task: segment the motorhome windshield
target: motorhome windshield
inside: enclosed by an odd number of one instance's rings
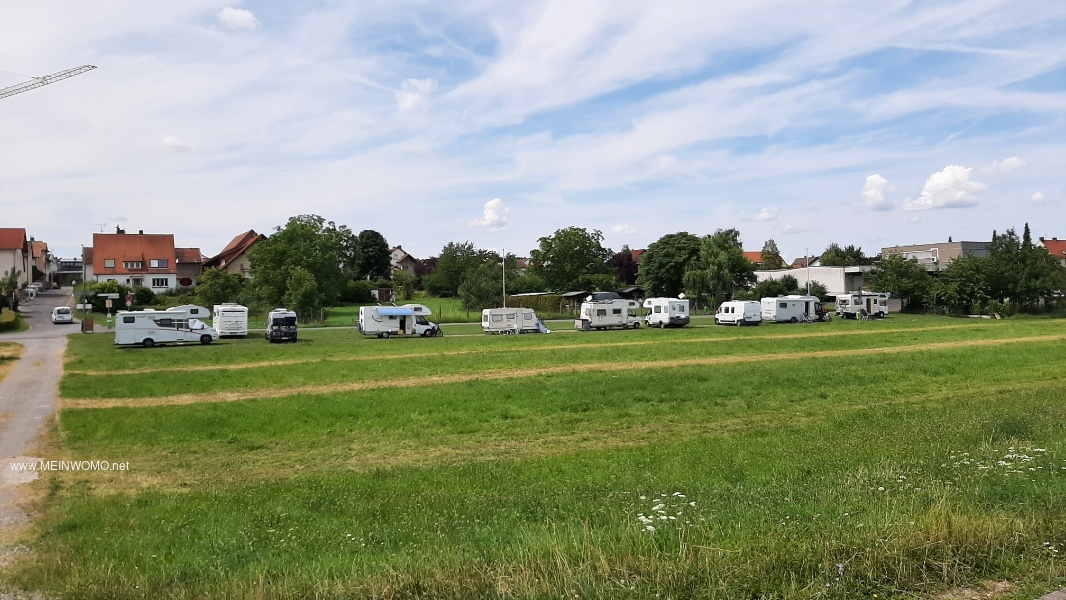
[[[296,326],[296,317],[287,316],[285,317],[273,317],[271,323],[272,326]]]

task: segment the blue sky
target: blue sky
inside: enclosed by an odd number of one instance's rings
[[[450,240],[527,254],[539,237],[571,225],[604,231],[606,246],[643,248],[666,233],[736,227],[750,251],[773,237],[787,258],[820,251],[830,242],[860,245],[871,255],[885,245],[988,238],[991,232],[1030,222],[1035,236],[1066,237],[1066,6],[1052,1],[879,2],[545,2],[234,2],[199,0],[156,4],[119,0],[78,3],[45,1],[0,4],[0,87],[86,63],[97,71],[0,101],[0,224],[25,227],[62,257],[75,256],[100,228],[175,234],[179,246],[198,246],[209,257],[247,228],[268,233],[295,214],[315,213],[356,230],[375,229],[419,258],[435,254]]]

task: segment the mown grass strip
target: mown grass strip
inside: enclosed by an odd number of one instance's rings
[[[731,356],[673,359],[668,361],[646,360],[633,363],[616,362],[573,364],[544,367],[483,371],[468,374],[434,375],[332,384],[294,387],[276,387],[247,391],[227,392],[223,391],[206,394],[187,394],[142,398],[64,399],[64,406],[70,408],[100,408],[172,405],[204,403],[234,402],[255,398],[277,398],[300,395],[317,395],[375,389],[418,387],[478,380],[496,380],[525,378],[543,375],[596,371],[621,371],[720,365],[734,363],[752,363],[791,360],[805,360],[846,356],[862,356],[920,350],[933,351],[945,349],[1026,343],[1060,342],[1065,339],[1059,335],[1015,338],[976,340],[901,345],[890,347],[864,348],[740,356]]]

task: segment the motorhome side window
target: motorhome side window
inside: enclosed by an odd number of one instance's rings
[[[654,312],[657,313],[661,313],[662,311],[662,307],[660,306],[655,306],[654,308]]]
[[[619,315],[623,314],[622,313],[622,310],[619,308],[614,308],[616,309],[612,309],[612,314]]]
[[[779,307],[782,308],[786,308],[788,307],[787,303],[779,303]]]
[[[596,313],[598,317],[599,316],[606,316],[606,309],[597,309]]]
[[[493,316],[492,314],[492,320],[495,322],[502,322],[503,320],[503,315],[498,314],[494,314]]]
[[[126,316],[124,317],[123,318],[123,323],[133,323],[135,322],[135,318],[131,316]]]
[[[162,318],[158,319],[154,319],[155,325],[161,328],[174,328],[174,320],[171,318]]]

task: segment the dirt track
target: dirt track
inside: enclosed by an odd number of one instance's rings
[[[633,371],[653,368],[752,363],[787,360],[890,354],[920,350],[942,350],[954,348],[992,346],[1022,343],[1039,343],[1066,340],[1063,335],[1051,335],[1000,339],[925,343],[894,347],[781,353],[752,356],[705,357],[664,361],[644,361],[620,364],[616,362],[573,364],[517,370],[509,369],[440,376],[422,376],[382,381],[367,381],[315,386],[303,386],[234,392],[214,392],[203,394],[190,394],[145,398],[87,399],[65,400],[63,406],[70,409],[161,406],[242,401],[252,399],[277,398],[301,395],[318,395],[374,389],[417,387],[473,381],[482,381],[524,378],[547,374],[587,372]]]

